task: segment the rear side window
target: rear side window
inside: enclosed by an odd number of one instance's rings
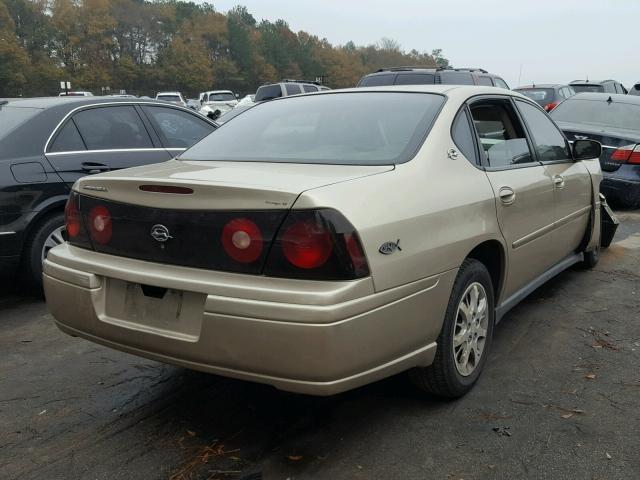
[[[509,87],[507,83],[505,81],[498,77],[494,77],[494,81],[496,86],[501,88],[508,89],[509,89]]]
[[[435,74],[409,73],[411,74],[398,74],[394,85],[429,85],[435,83]]]
[[[152,148],[153,144],[138,114],[133,106],[119,106],[115,107],[99,107],[81,111],[74,115],[73,119],[89,150],[110,149],[125,149]]]
[[[444,97],[436,94],[417,93],[365,92],[357,92],[302,96],[296,96],[257,105],[223,125],[212,134],[182,154],[180,159],[200,161],[242,161],[317,164],[365,165],[388,165],[406,162],[414,156],[428,133],[444,101]]]
[[[256,93],[254,102],[259,102],[272,99],[281,97],[282,93],[281,88],[279,84],[269,85],[259,87]]]
[[[359,82],[358,87],[388,86],[393,85],[395,80],[396,74],[382,74],[380,75],[375,75],[363,77]]]
[[[490,167],[504,167],[515,166],[534,162],[526,137],[524,129],[517,116],[510,101],[506,100],[486,100],[472,104],[470,108],[473,121],[487,162]]]
[[[465,157],[474,164],[477,164],[477,154],[474,140],[473,138],[474,134],[470,125],[466,110],[462,110],[457,116],[453,123],[452,132],[452,137],[455,143]]]
[[[484,76],[479,76],[478,78],[477,76],[478,85],[489,86],[493,86],[493,83],[490,77]]]
[[[300,86],[301,85],[296,84],[292,84],[288,83],[290,84],[285,84],[285,90],[287,95],[296,95],[302,93]]]
[[[69,120],[58,134],[48,152],[65,152],[86,150],[84,143],[73,121],[74,120]]]
[[[154,127],[159,134],[163,143],[166,148],[188,148],[203,138],[214,130],[213,126],[203,120],[192,114],[175,109],[162,107],[148,106],[144,106],[144,110],[152,122]]]
[[[315,92],[318,91],[318,87],[313,85],[308,85],[306,84],[302,86],[305,93]]]
[[[565,138],[551,120],[544,113],[534,106],[522,101],[516,101],[519,109],[526,123],[533,138],[532,139],[538,154],[539,160],[544,162],[566,160],[571,158],[570,152]]]
[[[586,85],[582,84],[584,85],[572,85],[573,90],[578,93],[585,92],[604,92],[605,90],[603,86],[601,85]]]
[[[467,72],[444,71],[438,74],[441,84],[462,85],[475,85],[471,74]]]

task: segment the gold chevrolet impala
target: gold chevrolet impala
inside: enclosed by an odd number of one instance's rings
[[[129,353],[214,374],[270,384],[283,390],[320,395],[335,394],[406,370],[418,387],[446,398],[465,394],[479,377],[490,351],[494,327],[507,311],[544,282],[574,264],[596,265],[600,249],[599,144],[586,139],[570,143],[537,104],[514,92],[491,87],[437,85],[366,88],[302,95],[262,103],[244,112],[169,162],[81,178],[75,185],[65,210],[67,242],[51,250],[44,264],[44,287],[49,307],[61,331]]]

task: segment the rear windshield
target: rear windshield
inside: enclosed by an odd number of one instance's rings
[[[41,109],[33,108],[28,108],[5,106],[0,106],[0,138],[4,137],[11,131],[34,116],[41,112]]]
[[[438,94],[387,92],[362,92],[299,96],[258,105],[224,125],[180,156],[184,160],[209,161],[243,161],[324,164],[363,165],[387,165],[405,162],[411,159],[421,144],[444,102],[444,97]]]
[[[235,100],[235,96],[231,93],[218,93],[214,94],[210,94],[209,97],[209,101],[211,102],[224,101],[233,101]]]
[[[574,90],[576,93],[585,92],[604,92],[604,87],[601,85],[580,85],[572,84],[571,86]]]
[[[545,105],[554,101],[555,93],[554,89],[539,88],[531,89],[517,89],[516,91],[526,96],[540,104]]]
[[[640,131],[640,105],[614,102],[584,100],[576,99],[574,100],[570,99],[563,102],[550,113],[551,117],[555,120],[576,123]]]
[[[279,84],[269,85],[259,87],[256,93],[254,101],[259,102],[272,99],[281,97],[282,95],[281,88]]]
[[[181,102],[181,98],[179,96],[175,95],[158,95],[156,99],[170,102]]]

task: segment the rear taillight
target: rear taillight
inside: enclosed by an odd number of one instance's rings
[[[281,227],[270,251],[264,271],[265,275],[294,278],[332,280],[344,280],[361,278],[369,275],[369,270],[360,240],[353,226],[337,211],[329,209],[320,209],[316,210],[291,211]]]
[[[620,147],[613,152],[609,160],[625,163],[636,164],[640,164],[640,145],[631,144],[626,146]]]
[[[99,205],[94,207],[90,210],[88,219],[90,236],[93,241],[99,244],[105,245],[109,243],[112,237],[112,221],[110,212],[105,206]]]
[[[252,263],[259,259],[262,253],[264,240],[260,229],[254,221],[246,218],[235,218],[226,223],[222,230],[221,242],[225,251],[233,260],[242,263]]]
[[[559,103],[560,102],[550,102],[544,106],[544,110],[548,112],[549,112],[555,108]]]
[[[65,227],[69,240],[79,236],[81,232],[81,222],[77,194],[72,194],[68,199],[64,210],[65,220]]]

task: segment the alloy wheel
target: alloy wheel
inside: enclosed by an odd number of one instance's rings
[[[459,374],[465,377],[471,375],[478,366],[482,357],[486,341],[489,317],[487,295],[484,286],[477,282],[473,282],[467,288],[462,296],[458,307],[454,329],[453,342],[453,351],[456,368]]]

